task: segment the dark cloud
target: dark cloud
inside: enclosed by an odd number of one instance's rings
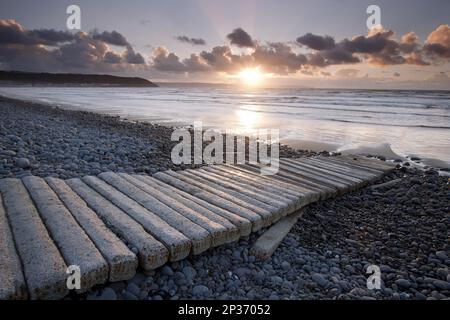
[[[93,39],[102,41],[109,44],[119,46],[128,46],[129,44],[125,37],[123,35],[116,31],[108,32],[109,31],[105,31],[101,33],[94,33],[92,36]]]
[[[315,35],[311,33],[308,33],[304,35],[299,37],[298,37],[296,41],[300,44],[304,45],[311,49],[316,50],[329,50],[334,48],[335,44],[335,42],[333,38],[329,36],[323,36]]]
[[[131,46],[127,46],[127,48],[124,54],[124,59],[127,63],[132,64],[144,64],[146,63],[144,58],[140,53],[136,53],[132,47]]]
[[[206,43],[206,41],[200,38],[191,38],[183,35],[181,36],[177,36],[176,38],[178,41],[188,43],[192,45],[205,45]]]
[[[244,47],[251,48],[255,47],[255,43],[251,36],[245,31],[241,28],[235,28],[231,33],[227,35],[227,37],[230,41],[231,44],[239,47],[246,48]]]
[[[12,44],[35,45],[39,44],[53,46],[65,42],[72,41],[75,37],[72,33],[61,31],[57,31],[50,29],[25,30],[23,27],[14,20],[0,20],[0,44]]]
[[[34,71],[59,72],[115,72],[126,71],[132,65],[146,66],[145,59],[140,53],[135,52],[125,37],[116,31],[90,34],[82,32],[71,33],[49,29],[43,29],[27,30],[14,20],[0,20],[0,63],[3,69]],[[127,48],[122,52],[115,52],[107,45],[124,46]]]
[[[260,65],[265,72],[267,72],[281,75],[285,75],[297,72],[307,61],[307,57],[302,54],[296,54],[289,45],[282,43],[270,43],[265,46],[257,46],[252,56],[256,65]]]
[[[107,63],[113,64],[117,64],[121,62],[122,61],[122,57],[118,54],[111,51],[109,51],[105,53],[104,57],[104,61]]]

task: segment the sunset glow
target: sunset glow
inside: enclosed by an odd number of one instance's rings
[[[254,86],[258,85],[263,81],[264,77],[263,73],[257,68],[247,68],[240,72],[238,75],[241,80],[244,84]]]

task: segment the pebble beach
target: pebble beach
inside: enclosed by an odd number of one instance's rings
[[[131,280],[108,284],[81,295],[71,294],[69,299],[152,299],[369,299],[450,299],[450,202],[449,179],[434,169],[419,170],[405,161],[398,161],[396,170],[378,183],[398,179],[398,183],[376,188],[368,187],[343,196],[310,205],[286,238],[270,259],[261,262],[248,253],[250,248],[264,229],[234,243],[209,250],[203,254],[172,263],[146,274],[140,272]],[[98,174],[106,171],[149,174],[170,169],[181,170],[189,167],[172,165],[170,153],[175,143],[169,140],[173,128],[137,121],[125,121],[121,118],[82,111],[70,111],[47,105],[0,97],[0,178],[34,175],[43,177],[52,176],[64,179]],[[379,265],[381,269],[382,285],[380,290],[367,290],[367,265]],[[295,149],[282,145],[280,149],[280,157],[303,157],[316,155],[316,152]]]

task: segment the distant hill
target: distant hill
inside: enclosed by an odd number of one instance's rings
[[[18,84],[41,85],[51,85],[74,86],[116,86],[139,87],[157,87],[157,85],[152,82],[142,78],[136,77],[122,77],[109,75],[87,74],[53,73],[39,73],[12,71],[0,71],[0,84]]]

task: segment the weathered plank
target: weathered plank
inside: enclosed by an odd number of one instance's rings
[[[213,222],[220,226],[223,233],[223,243],[232,242],[238,239],[240,235],[239,229],[228,220],[201,206],[194,202],[187,199],[170,189],[168,185],[160,185],[156,183],[146,183],[128,174],[122,173],[123,174],[118,174],[121,178],[138,187],[147,193],[153,194],[164,203],[179,212],[187,211],[186,215],[194,215],[194,219],[198,219],[202,222],[205,218],[207,223]],[[217,240],[213,238],[213,246],[217,246]]]
[[[275,213],[279,213],[280,216],[284,216],[290,210],[292,210],[292,202],[280,199],[275,195],[266,195],[262,192],[255,191],[252,186],[248,185],[246,186],[209,171],[199,169],[194,172],[189,170],[185,171],[199,177],[223,188],[237,192],[242,195],[244,195],[261,202],[267,206],[264,208],[271,212]]]
[[[261,218],[263,226],[269,226],[274,217],[272,216],[271,209],[263,203],[259,201],[252,199],[248,196],[242,195],[237,192],[219,186],[204,180],[198,177],[196,177],[190,174],[173,172],[174,171],[167,171],[165,173],[181,180],[191,185],[193,185],[201,189],[217,195],[222,198],[229,201],[234,203],[242,207],[249,209],[258,214]]]
[[[280,195],[274,190],[268,191],[261,183],[259,184],[241,180],[228,177],[227,174],[220,171],[216,171],[212,168],[205,167],[195,172],[206,179],[215,182],[221,183],[222,186],[233,189],[239,192],[244,193],[261,201],[267,204],[280,208],[281,212],[283,216],[295,209],[296,204],[294,200],[282,195]]]
[[[321,199],[325,199],[336,194],[337,190],[336,188],[314,182],[298,175],[293,175],[292,173],[280,170],[279,170],[276,175],[270,176],[274,179],[278,180],[282,182],[299,186],[303,188],[312,192],[315,192],[319,194]],[[259,170],[257,166],[253,165],[238,165],[237,168],[244,168],[255,173],[259,174]]]
[[[312,165],[304,160],[298,161],[293,161],[289,159],[286,159],[286,163],[288,163],[295,167],[312,173],[323,177],[327,177],[329,179],[349,185],[351,189],[355,188],[362,185],[364,181],[360,178],[356,178],[329,170],[328,168],[324,168],[316,165]]]
[[[321,191],[313,188],[306,188],[297,184],[291,180],[285,180],[277,175],[267,176],[262,176],[253,171],[242,166],[224,165],[217,167],[224,168],[233,172],[237,174],[241,174],[247,179],[257,179],[257,181],[264,180],[266,184],[275,186],[283,192],[288,193],[297,197],[305,197],[311,201],[319,200]]]
[[[312,173],[307,170],[301,169],[291,165],[282,163],[280,165],[280,171],[289,173],[291,175],[295,176],[295,175],[322,185],[329,187],[334,187],[337,192],[335,190],[334,194],[341,194],[345,192],[350,186],[347,184],[333,180],[323,176]]]
[[[295,224],[303,212],[302,211],[298,211],[282,219],[278,222],[269,228],[254,244],[250,250],[250,254],[260,259],[264,260],[270,257],[283,240],[288,233]]]
[[[373,181],[379,177],[379,175],[370,172],[359,170],[358,168],[354,168],[350,169],[347,165],[347,167],[335,164],[334,162],[326,161],[326,159],[316,158],[309,158],[305,160],[303,160],[313,165],[333,171],[339,173],[345,174],[349,176],[361,179],[365,182],[369,182]]]
[[[169,175],[167,171],[165,172],[160,172],[152,175],[159,180],[175,187],[201,199],[214,205],[231,212],[237,215],[249,220],[252,224],[252,230],[256,231],[262,228],[263,225],[261,216],[259,214],[226,199],[220,197],[215,194],[201,189],[175,177],[171,175]]]
[[[193,241],[171,226],[157,215],[149,211],[138,203],[123,194],[97,177],[89,176],[83,177],[83,181],[111,202],[121,209],[127,214],[141,224],[145,230],[162,243],[169,249],[171,260],[179,260],[188,256],[191,250],[192,242]],[[200,239],[199,247],[203,248],[203,239]]]
[[[38,210],[41,217],[53,240],[60,251],[65,261],[69,265],[74,265],[80,267],[81,277],[81,287],[77,290],[83,293],[95,285],[105,283],[108,278],[109,268],[107,263],[96,247],[54,192],[42,178],[34,176],[28,176],[22,179],[24,185],[28,190]]]
[[[237,171],[233,171],[229,168],[225,166],[206,167],[205,170],[206,170],[221,176],[227,177],[231,181],[235,181],[243,187],[246,186],[250,186],[254,192],[259,188],[259,192],[268,197],[271,195],[275,195],[288,202],[290,212],[295,211],[307,204],[310,197],[307,197],[305,193],[295,192],[280,187],[274,182],[270,183],[269,181],[262,178],[257,178],[245,174],[245,173]]]
[[[113,282],[131,279],[135,274],[138,263],[136,255],[128,249],[126,245],[111,231],[107,227],[94,211],[88,207],[85,201],[79,196],[67,185],[65,181],[55,178],[49,177],[45,179],[49,185],[58,196],[98,249],[108,263],[109,267],[109,281]]]
[[[207,217],[215,220],[227,227],[229,226],[223,219],[227,221],[238,229],[239,236],[245,236],[251,234],[252,225],[251,221],[241,216],[221,208],[181,190],[152,177],[139,175],[135,175],[131,176],[126,174],[120,173],[120,175],[127,179],[133,178],[129,182],[135,183],[139,182],[138,186],[142,186],[142,182],[156,188],[162,188],[167,191],[168,194],[186,205],[203,214]],[[239,238],[236,235],[236,240]]]
[[[129,197],[133,199],[149,210],[157,214],[170,225],[189,237],[196,236],[203,234],[205,238],[210,238],[210,246],[215,246],[223,244],[229,240],[226,237],[226,228],[219,224],[210,220],[171,198],[166,195],[157,189],[149,188],[148,192],[145,191],[112,172],[104,172],[98,176]]]
[[[26,299],[28,295],[25,281],[21,265],[20,259],[16,251],[13,236],[9,226],[9,224],[3,204],[2,198],[0,193],[0,271],[0,300],[7,300]]]
[[[7,179],[0,179],[0,191],[3,197],[3,201],[15,240],[16,247],[22,263],[29,296],[30,299],[59,299],[64,297],[69,292],[66,283],[66,271],[67,267],[62,257],[44,225],[26,189],[19,179],[5,178]]]
[[[138,250],[139,265],[145,270],[151,270],[161,266],[167,262],[169,258],[169,250],[163,244],[158,241],[151,235],[137,222],[120,209],[84,183],[81,179],[75,178],[65,181],[87,204],[105,223],[116,235]],[[178,252],[173,252],[172,254],[179,258]]]

